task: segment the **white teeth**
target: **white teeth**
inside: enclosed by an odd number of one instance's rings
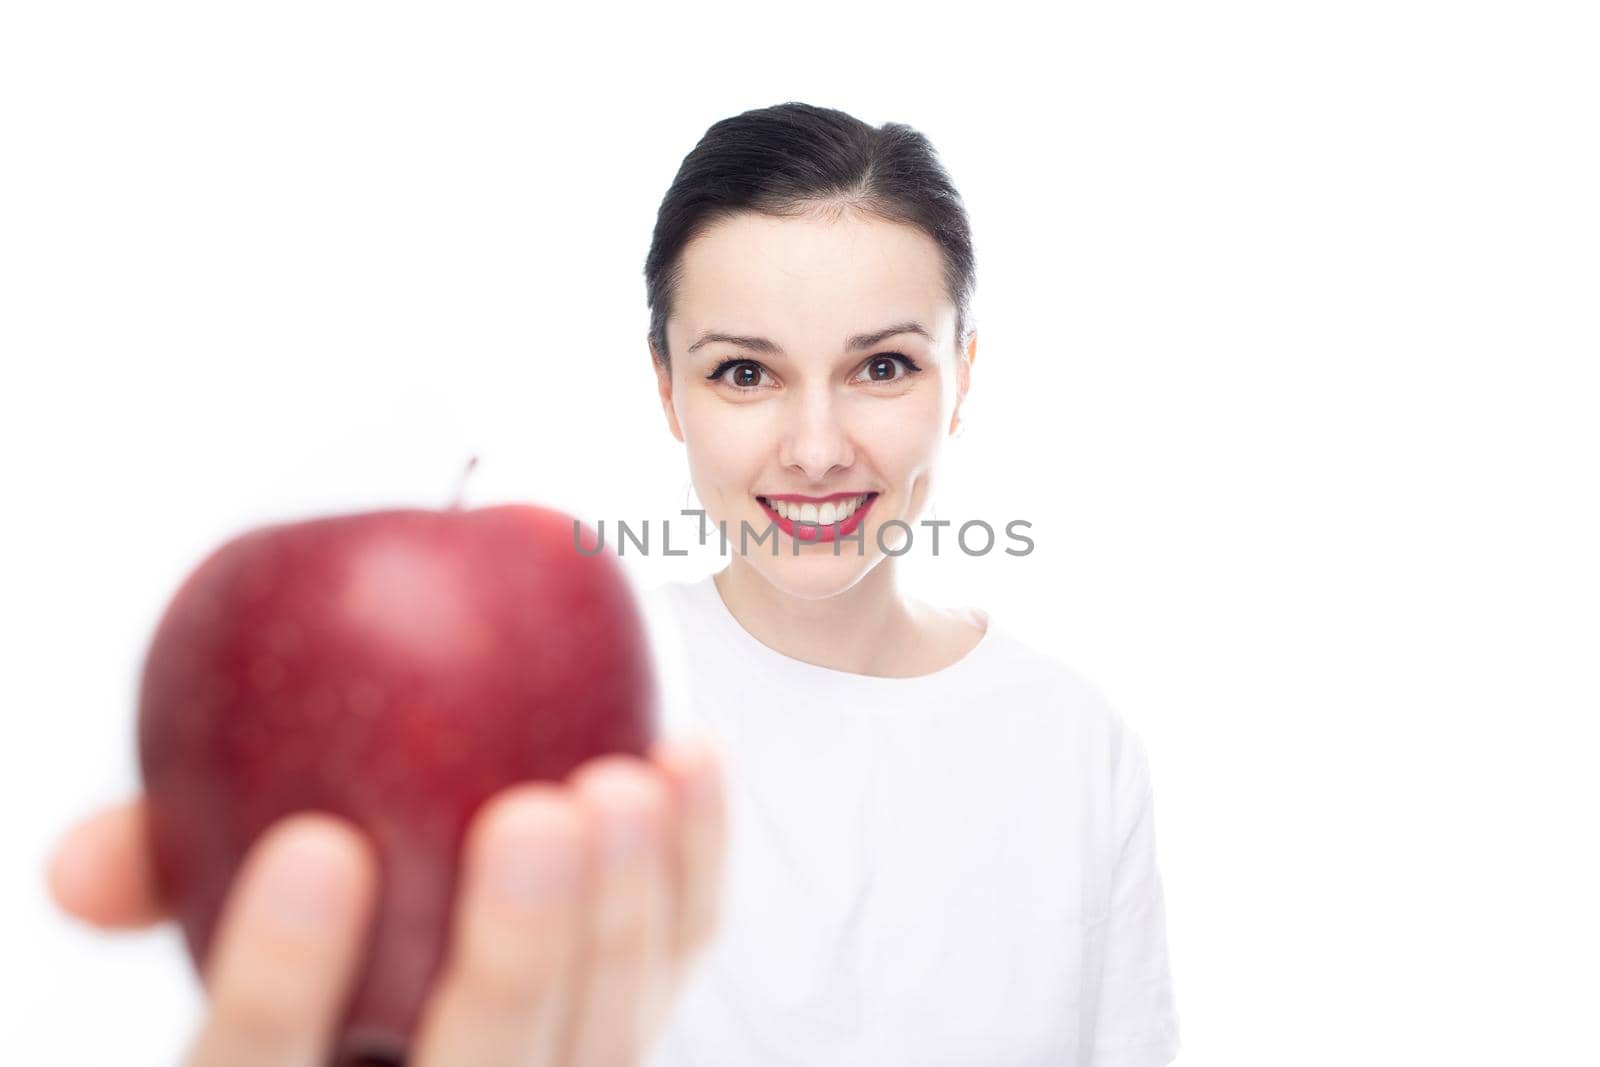
[[[837,502],[827,502],[819,506],[815,504],[769,500],[769,506],[782,518],[815,525],[830,525],[842,522],[851,516],[867,500],[869,493],[853,499]]]

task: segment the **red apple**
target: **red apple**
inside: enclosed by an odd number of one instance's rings
[[[337,1061],[362,1055],[399,1062],[446,947],[460,846],[470,817],[489,796],[519,781],[564,779],[578,764],[609,752],[645,756],[656,726],[656,686],[644,627],[626,576],[610,551],[587,555],[576,550],[572,517],[534,506],[508,505],[471,510],[398,510],[330,517],[262,528],[237,537],[212,553],[184,582],[158,625],[144,668],[140,698],[139,747],[160,886],[172,903],[197,967],[203,966],[222,903],[247,848],[271,823],[308,808],[348,817],[368,834],[379,853],[382,880],[371,940],[341,1025]]]

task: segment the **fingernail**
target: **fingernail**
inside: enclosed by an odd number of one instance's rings
[[[301,829],[288,839],[275,842],[261,878],[261,894],[267,908],[273,916],[290,925],[322,928],[336,924],[348,910],[350,873],[348,858],[340,844],[322,832]]]
[[[495,843],[489,856],[487,877],[497,892],[511,899],[525,902],[541,900],[571,889],[577,881],[580,870],[578,850],[570,835],[552,826],[543,812],[524,811],[515,816],[521,825],[510,829]]]
[[[620,811],[610,813],[605,820],[602,830],[602,850],[607,863],[614,866],[627,865],[644,852],[651,839],[651,828],[649,818],[642,811]]]
[[[721,779],[720,768],[715,755],[707,748],[697,754],[693,772],[688,776],[685,784],[688,802],[692,810],[701,811],[709,809],[721,794]]]

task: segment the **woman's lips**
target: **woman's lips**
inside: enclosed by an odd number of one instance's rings
[[[852,535],[860,525],[866,513],[879,496],[878,492],[870,492],[856,509],[843,520],[824,524],[798,521],[778,514],[766,497],[757,497],[758,502],[771,521],[785,534],[798,540],[815,543],[824,543],[834,541],[840,537]]]

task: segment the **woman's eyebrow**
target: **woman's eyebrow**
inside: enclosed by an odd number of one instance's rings
[[[854,335],[847,340],[845,349],[853,351],[872,347],[893,336],[904,333],[918,334],[931,342],[933,338],[927,329],[917,321],[907,320],[875,331]],[[686,350],[690,354],[708,343],[718,342],[727,343],[755,352],[770,355],[784,355],[782,348],[768,338],[732,335],[716,332],[708,332]]]

